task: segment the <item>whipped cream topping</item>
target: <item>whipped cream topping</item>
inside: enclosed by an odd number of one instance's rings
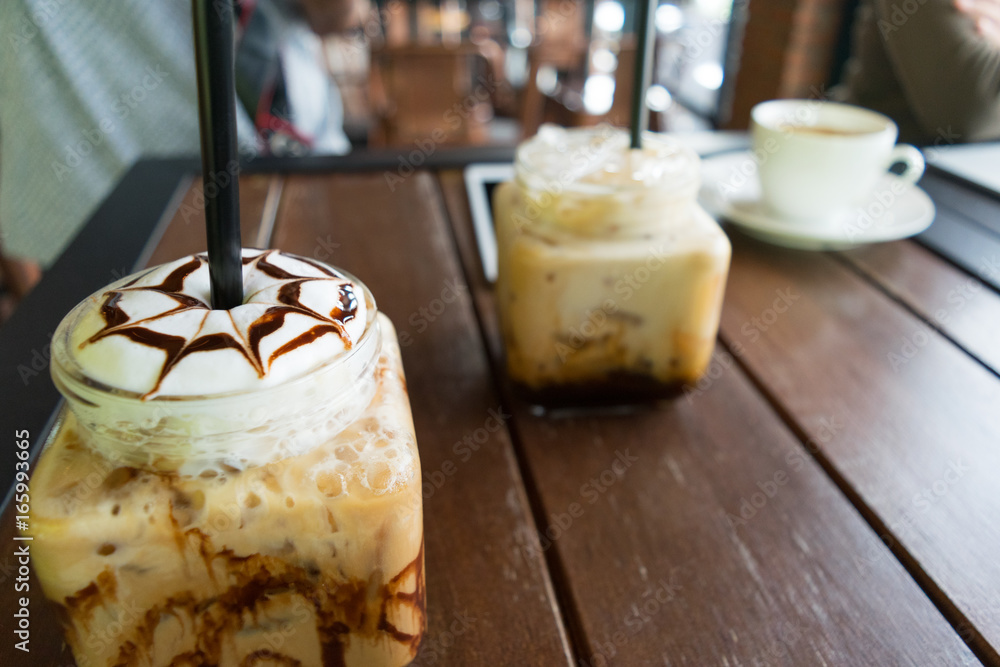
[[[146,399],[162,396],[208,396],[273,386],[302,375],[349,351],[365,332],[369,308],[362,290],[347,277],[309,259],[277,251],[243,249],[244,304],[230,310],[213,310],[210,306],[211,287],[206,254],[185,257],[124,280],[91,297],[71,336],[70,351],[85,376],[103,385],[139,394]]]
[[[642,149],[630,149],[627,131],[606,126],[584,129],[567,129],[547,124],[542,126],[534,137],[520,146],[517,153],[518,163],[533,176],[571,188],[586,190],[597,188],[655,188],[659,190],[686,190],[699,184],[699,159],[695,153],[668,136],[648,132],[643,135]]]
[[[695,153],[668,136],[645,132],[642,149],[630,149],[628,134],[624,130],[608,127],[566,129],[544,124],[537,135],[519,147],[515,169],[518,186],[525,202],[524,211],[517,222],[526,232],[559,244],[576,239],[633,239],[644,243],[651,234],[687,234],[700,180],[700,161]]]

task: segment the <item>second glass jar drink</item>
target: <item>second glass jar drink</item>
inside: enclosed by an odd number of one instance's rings
[[[544,125],[538,134],[517,149],[515,181],[502,184],[493,195],[500,262],[496,290],[509,376],[540,403],[585,400],[632,400],[662,395],[698,378],[708,366],[716,337],[731,251],[727,236],[695,200],[700,182],[698,156],[666,136],[646,133],[642,150],[630,150],[626,132],[606,127],[570,130]]]

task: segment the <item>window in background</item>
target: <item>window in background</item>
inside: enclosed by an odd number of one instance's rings
[[[720,108],[720,92],[725,82],[725,65],[732,21],[733,0],[690,0],[677,3],[661,3],[656,12],[655,21],[660,46],[657,65],[657,81],[666,88],[675,100],[700,116],[715,121],[727,111]]]

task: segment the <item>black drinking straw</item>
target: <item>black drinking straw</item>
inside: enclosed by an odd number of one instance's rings
[[[237,163],[233,26],[232,0],[193,0],[193,20],[196,62],[207,240],[213,309],[227,310],[242,304],[243,296]]]
[[[645,94],[651,83],[653,54],[655,41],[653,16],[659,0],[637,0],[636,29],[637,42],[631,106],[630,129],[630,145],[632,149],[640,149],[642,145],[641,135],[648,125],[648,109],[645,104]]]

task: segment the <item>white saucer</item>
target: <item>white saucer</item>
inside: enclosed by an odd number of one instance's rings
[[[839,250],[866,244],[901,239],[914,235],[926,229],[934,219],[935,207],[928,195],[921,189],[890,173],[882,177],[871,196],[847,208],[829,221],[821,224],[785,219],[776,215],[761,202],[756,163],[750,151],[739,151],[704,159],[702,163],[702,185],[698,200],[713,215],[731,222],[749,235],[780,246],[812,250]]]

